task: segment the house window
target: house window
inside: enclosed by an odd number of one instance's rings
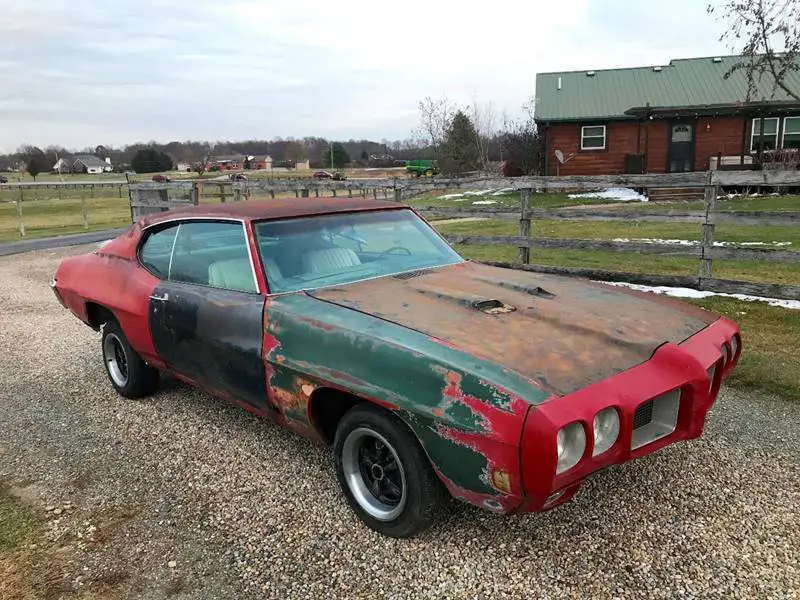
[[[581,150],[601,150],[606,148],[606,128],[605,124],[600,126],[583,126],[581,129]]]
[[[776,149],[778,140],[778,129],[780,119],[777,117],[763,118],[763,139],[761,136],[761,127],[762,119],[758,118],[753,119],[751,131],[751,152],[758,152],[763,140],[763,150],[772,150]]]
[[[782,148],[792,148],[796,149],[800,148],[800,116],[793,117],[787,117],[784,119],[784,123],[782,143]]]

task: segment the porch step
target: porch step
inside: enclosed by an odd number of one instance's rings
[[[648,189],[648,196],[650,201],[660,202],[695,201],[704,199],[704,188],[700,187],[670,188],[660,188],[654,187]]]

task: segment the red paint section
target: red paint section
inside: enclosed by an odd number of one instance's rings
[[[522,474],[526,496],[525,510],[542,510],[550,494],[579,482],[592,473],[613,464],[624,462],[656,451],[674,442],[696,438],[702,434],[707,413],[715,399],[718,385],[711,385],[707,371],[721,356],[721,345],[740,335],[736,323],[722,318],[679,346],[667,343],[658,349],[650,360],[629,370],[563,397],[555,397],[529,410],[521,445]],[[631,450],[634,412],[642,402],[679,388],[682,393],[676,429],[672,434],[637,449]],[[557,453],[556,446],[557,431],[574,421],[583,424],[587,442],[584,455],[577,466],[556,476]],[[594,415],[608,407],[615,407],[620,415],[620,436],[610,450],[597,457],[592,457]],[[726,373],[736,365],[735,357]]]
[[[480,417],[482,431],[465,431],[445,426],[439,426],[438,431],[442,437],[455,443],[471,449],[485,458],[487,462],[486,484],[493,486],[491,472],[503,470],[510,476],[510,490],[498,490],[501,494],[522,497],[523,493],[520,471],[518,441],[520,437],[525,414],[529,406],[523,399],[511,396],[510,411],[502,410],[476,397],[464,393],[461,387],[461,375],[452,371],[446,373],[446,386],[443,392],[445,400],[441,408],[445,411],[450,403],[459,403],[469,408],[473,414]],[[499,394],[510,395],[502,390],[498,390]]]
[[[82,320],[87,323],[87,303],[95,303],[110,310],[119,322],[132,347],[146,360],[157,367],[164,367],[155,350],[149,326],[149,308],[150,298],[159,280],[141,267],[135,257],[138,234],[133,226],[130,230],[103,247],[102,251],[68,258],[63,260],[56,272],[57,289],[72,312]]]
[[[507,513],[513,512],[519,508],[523,502],[523,498],[514,496],[489,494],[477,492],[461,487],[448,478],[434,465],[432,465],[436,474],[454,498],[473,505],[486,509],[492,510],[496,512]]]

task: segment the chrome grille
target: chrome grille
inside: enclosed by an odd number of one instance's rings
[[[652,421],[654,400],[650,400],[640,405],[635,411],[633,423],[633,429],[637,429],[646,425]]]

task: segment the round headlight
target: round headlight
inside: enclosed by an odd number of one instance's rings
[[[618,438],[620,427],[619,415],[616,409],[609,407],[597,413],[594,418],[593,425],[594,445],[592,455],[597,456],[609,450]]]
[[[576,465],[582,457],[586,446],[586,436],[583,426],[579,423],[575,422],[564,427],[557,433],[557,445],[558,459],[556,471],[557,474],[567,471]]]

